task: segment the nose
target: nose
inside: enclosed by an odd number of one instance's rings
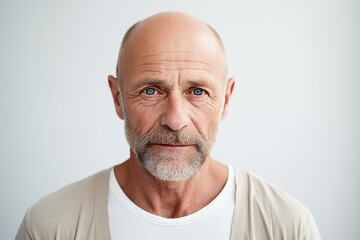
[[[167,126],[173,130],[173,131],[177,131],[182,129],[188,125],[190,120],[187,110],[186,111],[185,101],[182,97],[180,93],[179,95],[175,95],[169,96],[166,102],[165,101],[164,111],[161,117],[160,121],[161,125]]]

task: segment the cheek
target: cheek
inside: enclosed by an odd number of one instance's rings
[[[190,115],[192,122],[201,135],[206,139],[213,138],[218,128],[220,112],[220,109],[218,105],[203,105],[202,107],[198,108],[192,108]]]
[[[128,122],[131,127],[138,133],[141,135],[143,135],[149,131],[150,131],[153,126],[158,122],[159,117],[156,108],[152,108],[140,106],[134,109],[128,109],[130,110],[128,114]]]

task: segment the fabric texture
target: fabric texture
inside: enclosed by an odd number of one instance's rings
[[[109,220],[107,207],[109,186],[109,177],[111,169],[107,169],[85,179],[67,186],[41,200],[28,210],[16,236],[16,240],[62,240],[66,239],[87,240],[110,240]],[[238,170],[235,175],[236,187],[236,202],[233,220],[231,228],[231,240],[316,240],[321,239],[314,220],[308,209],[292,197],[258,177],[248,172]]]
[[[209,240],[230,239],[231,233],[231,227],[235,205],[235,168],[228,166],[229,173],[225,185],[219,194],[208,204],[194,213],[182,217],[174,218],[165,218],[146,211],[138,206],[124,193],[116,179],[113,169],[111,171],[109,183],[109,196],[108,209],[111,238],[115,240],[119,239],[124,240],[143,239],[170,240],[204,239]]]

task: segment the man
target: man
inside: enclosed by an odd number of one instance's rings
[[[308,210],[290,196],[249,173],[238,171],[211,158],[209,154],[214,142],[220,120],[226,116],[235,81],[233,78],[227,79],[227,70],[223,46],[218,34],[206,24],[190,16],[180,13],[168,12],[155,15],[136,24],[125,34],[120,51],[117,68],[117,78],[109,75],[108,79],[117,114],[125,123],[126,136],[130,147],[130,158],[121,164],[66,187],[46,197],[29,209],[17,235],[17,239],[198,239],[320,239],[314,220]]]

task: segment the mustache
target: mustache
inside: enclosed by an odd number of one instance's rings
[[[196,131],[187,131],[183,130],[177,131],[173,131],[165,128],[161,128],[161,129],[154,130],[145,134],[143,137],[142,142],[143,144],[149,146],[154,144],[173,145],[193,145],[202,146],[206,144],[206,142],[204,138]]]

